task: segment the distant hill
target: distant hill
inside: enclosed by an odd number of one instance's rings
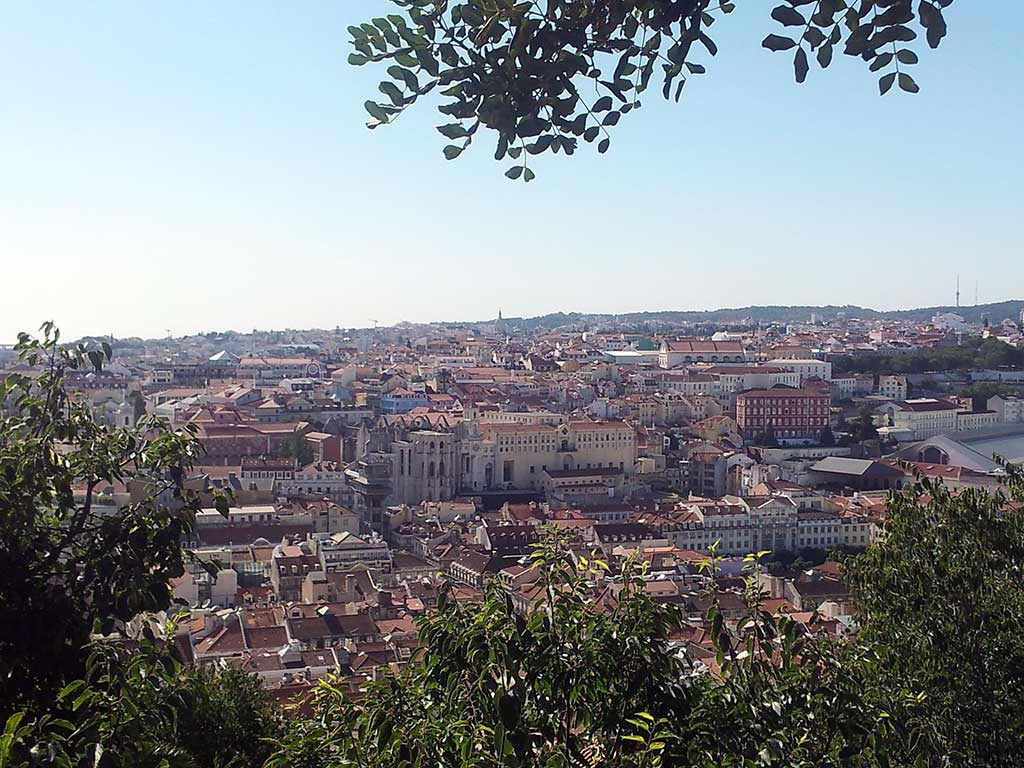
[[[929,321],[936,313],[957,312],[969,322],[981,323],[984,317],[995,323],[1007,318],[1018,320],[1024,305],[1023,299],[963,307],[938,306],[889,311],[883,311],[852,305],[752,306],[699,311],[688,310],[621,313],[555,313],[529,318],[513,317],[503,318],[507,325],[527,329],[553,328],[584,325],[594,328],[604,325],[634,325],[638,327],[654,327],[664,324],[738,324],[807,322],[813,313],[820,322],[838,319],[898,319],[914,321]],[[444,323],[451,326],[459,323]]]

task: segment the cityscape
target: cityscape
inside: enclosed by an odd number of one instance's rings
[[[865,319],[840,311],[827,321],[812,313],[801,322],[700,323],[601,319],[543,322],[497,318],[484,322],[302,331],[230,332],[167,339],[108,339],[113,357],[101,372],[71,372],[66,386],[107,427],[132,428],[148,415],[194,430],[202,455],[185,480],[206,499],[187,544],[197,561],[173,583],[174,595],[190,612],[176,640],[190,664],[228,663],[253,672],[280,701],[300,700],[317,681],[328,677],[350,692],[411,662],[418,643],[417,620],[435,607],[442,579],[451,579],[459,601],[481,600],[486,580],[496,578],[525,606],[534,601],[536,573],[523,566],[548,526],[564,532],[580,557],[597,551],[613,566],[634,555],[648,566],[644,580],[656,599],[680,606],[689,622],[671,641],[699,660],[715,655],[703,615],[701,563],[715,550],[725,571],[739,575],[746,554],[765,550],[779,566],[779,575],[763,575],[772,610],[841,636],[855,627],[849,595],[830,553],[863,551],[884,531],[888,493],[924,477],[940,478],[952,489],[996,489],[1007,475],[993,455],[1024,463],[1024,303],[1016,316],[969,321],[953,310],[923,320]],[[145,489],[117,482],[96,486],[98,507],[138,502]],[[217,491],[229,491],[233,502],[225,515],[211,505]],[[4,374],[25,371],[8,348]],[[595,600],[609,587],[593,583]],[[212,575],[202,561],[221,564]]]
[[[402,0],[60,3],[11,5],[0,34],[0,230],[0,768],[1014,768],[1024,761],[1024,262],[1020,257],[1021,5],[944,0]]]

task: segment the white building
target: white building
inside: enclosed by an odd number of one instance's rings
[[[1024,399],[1012,396],[1006,397],[997,395],[987,400],[987,406],[988,410],[993,411],[997,414],[999,422],[1015,423],[1024,422]]]
[[[898,430],[903,430],[910,434],[913,440],[920,440],[937,435],[958,431],[958,414],[965,409],[948,401],[931,398],[919,398],[898,402],[886,407],[892,414],[893,427]]]
[[[708,363],[743,363],[746,359],[744,350],[740,342],[730,341],[712,341],[697,339],[685,339],[683,340],[666,340],[662,341],[659,354],[659,365],[663,368],[671,368],[683,365],[701,362]]]
[[[957,431],[972,431],[995,426],[999,423],[999,415],[994,411],[975,412],[969,411],[963,411],[957,414]]]
[[[878,378],[877,394],[892,400],[905,400],[907,395],[907,380],[905,376],[899,375],[883,375]]]
[[[800,377],[800,386],[809,378],[817,378],[827,382],[832,380],[832,363],[815,359],[776,359],[768,362],[769,366],[781,368],[798,373]]]
[[[931,322],[932,326],[940,330],[948,330],[961,333],[968,331],[969,327],[964,317],[955,313],[941,313],[932,317]]]

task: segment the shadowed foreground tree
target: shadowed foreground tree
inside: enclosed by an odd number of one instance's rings
[[[445,158],[454,159],[467,149],[483,127],[497,134],[496,161],[508,157],[516,161],[505,173],[511,179],[533,180],[526,158],[547,151],[574,154],[580,141],[597,142],[599,153],[609,149],[610,131],[623,116],[641,107],[640,97],[654,79],[664,97],[678,100],[688,79],[706,73],[705,58],[719,51],[710,31],[717,19],[734,11],[737,0],[391,0],[399,12],[348,28],[355,51],[349,57],[350,64],[386,63],[388,79],[378,86],[386,100],[365,102],[371,128],[395,121],[403,111],[436,89],[445,100],[438,110],[450,120],[436,129],[452,143],[444,147]],[[876,74],[881,95],[897,86],[913,94],[920,89],[908,70],[917,64],[921,36],[930,48],[937,48],[947,31],[943,12],[954,0],[786,0],[769,11],[777,30],[763,38],[763,47],[792,54],[795,79],[803,83],[813,63],[827,69],[836,53],[862,59]]]
[[[254,677],[233,671],[183,669],[142,616],[174,611],[170,581],[183,574],[191,559],[180,543],[192,527],[199,500],[183,483],[201,448],[189,428],[174,429],[161,420],[145,416],[134,429],[111,429],[95,422],[88,403],[66,387],[67,376],[90,368],[99,371],[112,354],[109,346],[61,345],[59,330],[47,322],[40,340],[22,334],[16,347],[21,363],[35,370],[35,375],[15,373],[0,381],[0,719],[0,767],[46,764],[62,766],[152,765],[245,766],[260,764],[269,752],[262,738],[275,735],[277,716]],[[117,508],[100,505],[99,498],[108,486],[134,485],[139,501]],[[216,507],[226,513],[228,498],[219,495]]]
[[[61,346],[58,329],[47,323],[41,340],[21,334],[17,347],[21,362],[38,370],[38,375],[10,374],[0,384],[0,403],[7,403],[0,421],[0,630],[0,713],[7,714],[17,707],[48,703],[65,682],[84,675],[90,634],[116,632],[140,613],[164,611],[171,605],[170,579],[183,575],[188,557],[181,547],[182,536],[190,530],[199,501],[182,486],[186,472],[200,451],[190,429],[171,429],[157,419],[144,417],[134,429],[109,429],[96,422],[87,401],[76,399],[64,386],[69,372],[100,368],[111,355],[110,347]],[[105,488],[138,483],[141,501],[118,508],[102,506],[98,500]]]
[[[1010,496],[969,489],[955,495],[941,483],[927,479],[891,500],[885,538],[849,563],[847,576],[865,615],[859,641],[877,650],[879,657],[874,685],[923,694],[921,717],[950,765],[1011,765],[1020,759],[1024,745],[1024,587],[1024,490],[1019,473],[1014,471]]]
[[[752,555],[746,597],[750,611],[732,634],[715,606],[709,614],[720,680],[705,673],[669,641],[684,625],[678,607],[651,601],[638,572],[627,567],[617,597],[593,598],[592,582],[604,569],[602,562],[574,562],[557,537],[546,540],[532,557],[539,576],[533,608],[523,616],[499,582],[489,584],[482,605],[462,605],[444,596],[437,612],[422,621],[423,663],[391,679],[372,684],[356,706],[329,683],[318,690],[316,719],[298,721],[279,742],[267,768],[397,768],[401,766],[697,766],[829,766],[882,765],[907,758],[914,731],[911,702],[865,686],[863,673],[874,660],[862,649],[807,632],[791,618],[775,619],[764,612]]]

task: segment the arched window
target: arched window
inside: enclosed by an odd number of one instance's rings
[[[438,473],[439,477],[445,477],[445,464],[443,460],[438,463]]]
[[[435,448],[435,444],[432,440],[429,445],[430,450],[434,450]]]
[[[949,458],[947,454],[939,448],[935,446],[928,446],[920,453],[921,461],[926,463],[943,465],[949,463]]]
[[[428,466],[428,477],[434,477],[435,473],[435,464],[432,460]]]

